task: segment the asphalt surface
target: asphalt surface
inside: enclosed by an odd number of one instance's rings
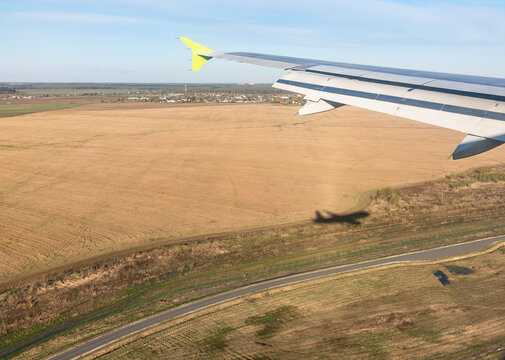
[[[64,360],[73,359],[98,349],[118,340],[180,316],[239,297],[281,286],[331,275],[383,265],[404,262],[433,260],[460,255],[477,251],[500,241],[505,241],[505,235],[491,238],[484,239],[437,248],[372,260],[363,262],[324,269],[280,278],[255,284],[192,302],[141,320],[105,334],[51,357],[52,360]]]

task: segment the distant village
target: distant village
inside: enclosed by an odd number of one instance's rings
[[[258,86],[254,84],[240,84],[238,85],[224,85],[214,89],[202,86],[195,86],[190,89],[186,85],[169,88],[140,88],[136,85],[130,85],[130,88],[109,87],[105,89],[99,89],[88,86],[85,91],[82,86],[64,89],[53,86],[55,88],[33,89],[28,87],[17,89],[6,87],[0,87],[0,104],[7,104],[42,100],[46,98],[71,100],[77,98],[95,98],[102,102],[141,102],[164,103],[274,103],[303,105],[304,100],[302,95],[289,93],[274,89],[269,86]]]
[[[129,95],[125,100],[129,102],[148,102],[171,103],[271,103],[294,104],[300,104],[304,101],[302,96],[297,94],[290,95],[268,94],[240,94],[218,93],[170,93],[166,95]]]

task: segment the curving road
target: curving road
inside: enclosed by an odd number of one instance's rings
[[[435,260],[443,258],[456,256],[477,251],[498,242],[505,241],[505,235],[489,238],[437,248],[383,258],[319,270],[280,278],[252,285],[192,302],[141,320],[105,334],[53,356],[51,360],[64,360],[73,359],[98,349],[120,339],[175,318],[198,310],[243,296],[277,287],[326,276],[383,265],[405,262]]]

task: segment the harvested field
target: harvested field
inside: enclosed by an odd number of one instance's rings
[[[455,132],[349,107],[310,117],[297,117],[295,107],[267,105],[183,106],[126,106],[122,104],[103,104],[0,119],[0,282],[92,256],[192,235],[243,229],[312,218],[315,210],[345,211],[357,206],[363,192],[379,187],[423,181],[476,166],[495,165],[505,161],[505,149],[499,148],[480,156],[455,162],[445,160],[464,135]]]
[[[290,359],[294,358],[313,359],[452,359],[503,358],[505,342],[505,309],[501,301],[505,295],[505,287],[496,285],[505,282],[504,262],[504,247],[492,253],[464,260],[428,265],[409,265],[385,269],[374,269],[297,284],[246,297],[183,317],[119,342],[84,358],[115,359],[157,358],[172,359]],[[450,284],[443,286],[433,274],[438,269],[446,270],[451,264],[471,268],[472,274],[449,274]]]

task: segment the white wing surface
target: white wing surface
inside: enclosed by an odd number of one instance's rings
[[[193,70],[197,70],[209,59],[216,58],[283,69],[287,72],[274,83],[273,87],[305,95],[306,105],[299,110],[299,115],[307,115],[334,109],[344,104],[372,110],[463,132],[467,135],[452,154],[453,159],[459,159],[479,154],[497,147],[505,142],[505,79],[409,70],[299,58],[254,53],[238,52],[225,53],[213,51],[186,38],[180,38],[193,50]]]

